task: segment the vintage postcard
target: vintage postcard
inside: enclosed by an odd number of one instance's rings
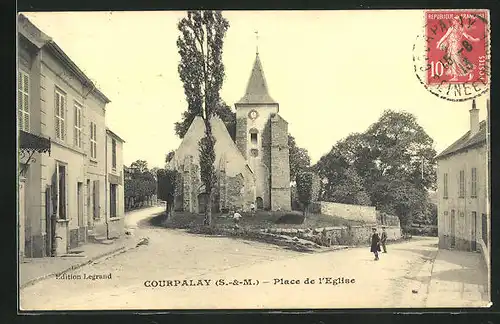
[[[488,9],[434,10],[55,12],[22,12],[17,19],[18,177],[18,225],[19,311],[63,310],[170,310],[418,308],[491,307],[490,144],[490,19]]]

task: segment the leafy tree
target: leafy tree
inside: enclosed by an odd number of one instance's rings
[[[354,167],[349,167],[342,172],[339,176],[339,182],[335,183],[332,191],[328,192],[328,195],[323,198],[327,201],[342,203],[346,204],[363,205],[370,205],[371,203],[370,197],[366,191],[363,184],[363,180],[357,173]]]
[[[302,204],[304,216],[307,216],[308,211],[310,206],[312,202],[317,200],[319,193],[320,182],[318,176],[312,172],[299,172],[296,177],[296,184],[298,200]]]
[[[173,212],[175,192],[176,186],[176,180],[178,176],[178,172],[174,170],[159,169],[157,174],[158,180],[158,195],[159,199],[166,201],[166,217],[172,216]]]
[[[143,160],[137,160],[131,164],[127,171],[127,176],[124,181],[124,190],[126,199],[133,198],[135,202],[143,202],[150,198],[152,195],[156,194],[156,179],[152,172],[147,168],[147,162]]]
[[[153,176],[155,179],[156,181],[157,179],[157,175],[159,171],[160,169],[161,171],[161,169],[157,167],[154,167],[149,170],[149,171]]]
[[[224,38],[229,24],[220,11],[188,11],[187,16],[179,22],[178,28],[181,33],[177,41],[177,45],[180,56],[180,62],[178,68],[180,78],[184,86],[184,90],[188,104],[188,110],[182,116],[188,126],[196,116],[201,116],[205,126],[205,135],[199,142],[201,180],[208,195],[207,207],[205,214],[205,225],[211,225],[211,208],[216,177],[214,165],[215,157],[214,149],[215,139],[212,134],[210,119],[217,114],[218,107],[221,105],[220,90],[222,86],[225,74],[222,56]],[[178,134],[184,133],[185,126],[175,126]]]
[[[298,173],[305,171],[310,167],[310,157],[307,150],[303,148],[298,147],[296,143],[295,139],[292,135],[288,134],[289,157],[290,169],[290,177],[291,181],[295,180]]]
[[[148,166],[147,161],[143,160],[137,160],[131,164],[130,169],[133,173],[144,173],[148,170]]]
[[[330,152],[320,159],[314,168],[319,175],[327,181],[322,194],[323,199],[339,199],[343,201],[356,201],[360,204],[368,202],[363,192],[368,193],[371,203],[380,210],[389,214],[395,214],[400,217],[401,224],[410,224],[415,217],[427,208],[427,190],[435,188],[436,174],[435,152],[432,139],[417,122],[415,116],[406,112],[398,112],[386,110],[377,122],[371,125],[365,132],[352,134],[335,144]],[[355,192],[361,193],[358,199],[353,199]],[[364,190],[358,191],[362,186]]]
[[[173,150],[170,151],[170,152],[166,154],[165,160],[165,164],[167,165],[174,159],[175,155],[175,151]]]

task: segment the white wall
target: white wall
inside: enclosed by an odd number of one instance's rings
[[[476,231],[476,241],[479,243],[482,239],[482,233],[481,218],[483,213],[488,215],[486,197],[487,197],[486,158],[486,149],[485,146],[471,149],[462,153],[455,154],[447,158],[438,161],[437,177],[438,181],[438,230],[440,238],[451,235],[451,211],[455,210],[455,238],[469,241],[472,239],[472,211],[476,212],[477,216]],[[477,198],[471,197],[471,169],[475,167],[477,170]],[[465,198],[459,198],[460,170],[464,170],[465,180]],[[448,173],[448,198],[444,198],[444,174]]]
[[[52,145],[50,156],[42,154],[42,171],[41,200],[45,202],[45,191],[46,185],[52,185],[52,177],[56,170],[56,163],[60,162],[66,165],[67,203],[67,212],[68,222],[59,222],[56,234],[61,237],[58,248],[58,253],[65,253],[65,248],[68,244],[69,236],[69,230],[78,228],[78,217],[77,182],[83,183],[83,205],[84,225],[88,224],[87,209],[90,207],[90,219],[93,213],[92,206],[87,207],[86,186],[86,180],[100,180],[99,199],[100,206],[104,206],[105,184],[104,180],[105,170],[105,117],[104,104],[91,95],[84,97],[83,93],[88,93],[74,75],[70,74],[65,67],[49,53],[44,50],[41,54],[41,68],[40,87],[42,135],[51,139]],[[55,93],[56,87],[63,91],[66,96],[65,127],[65,141],[56,138],[55,121]],[[74,104],[75,100],[82,105],[82,147],[76,147],[74,142],[75,132],[75,126]],[[95,121],[97,125],[97,159],[90,161],[90,121]],[[45,227],[45,209],[41,218],[43,230]],[[101,208],[101,219],[104,219],[104,208]]]

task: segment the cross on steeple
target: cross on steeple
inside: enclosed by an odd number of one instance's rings
[[[256,52],[257,56],[259,54],[258,45],[258,41],[259,37],[258,35],[258,31],[253,32],[256,34]]]

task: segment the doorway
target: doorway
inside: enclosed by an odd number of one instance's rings
[[[59,219],[67,219],[66,206],[66,169],[64,165],[58,164],[58,213]]]
[[[55,220],[55,216],[53,206],[54,200],[52,194],[53,188],[47,184],[45,192],[45,217],[46,221],[45,223],[46,227],[45,229],[46,233],[45,242],[45,248],[46,248],[45,252],[46,256],[55,256],[55,244],[54,246],[55,238],[55,229],[56,231],[55,224],[56,224]]]
[[[110,217],[116,217],[117,215],[117,206],[116,202],[117,192],[117,185],[115,184],[110,184]]]
[[[477,250],[477,215],[475,211],[471,212],[471,228],[472,232],[471,243],[471,251],[474,252]]]
[[[77,185],[77,207],[78,223],[78,227],[83,227],[85,226],[84,222],[83,205],[83,184],[82,182],[78,182]]]
[[[257,197],[256,200],[256,207],[258,210],[262,210],[263,208],[263,201],[262,197]]]
[[[451,210],[450,227],[451,231],[450,231],[451,236],[450,247],[453,248],[455,247],[455,210]]]
[[[18,223],[18,227],[19,233],[18,231],[19,245],[19,254],[20,258],[25,258],[25,247],[26,243],[25,236],[25,219],[26,215],[25,210],[25,179],[20,177],[19,182],[19,188],[18,205],[19,203],[18,212],[19,218]]]
[[[92,224],[91,223],[92,218],[91,215],[91,188],[90,179],[87,179],[86,186],[86,200],[87,226],[90,227],[91,227]]]

